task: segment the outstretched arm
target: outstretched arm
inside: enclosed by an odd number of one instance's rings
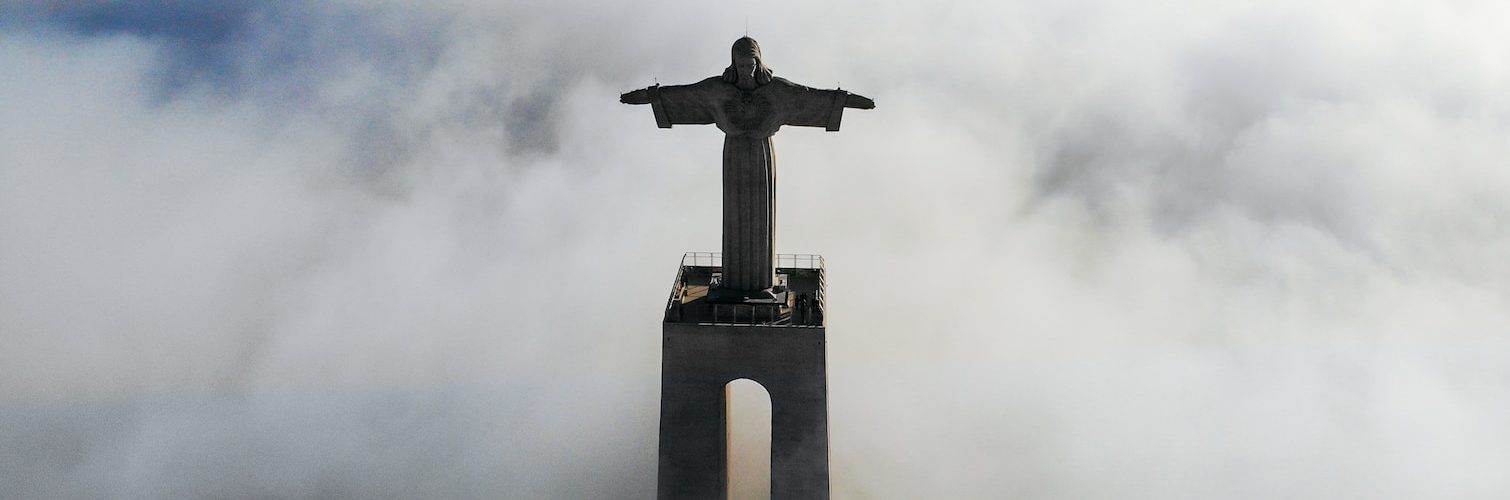
[[[868,109],[873,109],[875,105],[874,101],[869,98],[857,94],[849,93],[846,97],[845,101],[843,105],[847,108]]]
[[[675,85],[665,86],[657,85],[621,94],[620,99],[622,103],[635,105],[650,104],[658,126],[662,128],[669,128],[674,124],[705,124],[714,123],[709,108],[710,98],[703,82],[690,85]]]
[[[844,108],[874,109],[874,102],[869,98],[838,89],[832,90],[815,89],[790,82],[783,79],[775,79],[775,84],[786,85],[786,106],[788,110],[782,125],[822,127],[829,131],[838,131]]]
[[[633,91],[621,94],[620,99],[621,103],[636,105],[651,104],[651,99],[647,89],[639,89]]]

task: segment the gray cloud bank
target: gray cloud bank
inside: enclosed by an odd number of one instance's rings
[[[579,2],[504,5],[459,0],[437,3],[19,2],[0,15],[0,311],[0,498],[652,498],[660,309],[680,252],[717,249],[718,133],[706,128],[655,129],[648,110],[617,104],[616,93],[649,84],[689,82],[718,72],[747,18],[777,74],[813,86],[849,88],[877,99],[878,110],[848,115],[843,133],[791,129],[780,134],[780,252],[823,252],[830,262],[832,457],[836,498],[1502,498],[1509,494],[1510,328],[1510,37],[1501,29],[1510,11],[1496,2],[1278,2],[1261,6],[1204,2],[1021,2],[996,5],[622,5]]]

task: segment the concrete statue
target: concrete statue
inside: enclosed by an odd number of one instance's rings
[[[829,131],[838,131],[844,108],[873,109],[873,100],[841,90],[814,89],[774,76],[761,57],[760,49],[755,40],[745,36],[734,43],[731,53],[732,64],[720,75],[687,85],[653,86],[621,94],[621,102],[629,104],[650,104],[658,126],[665,129],[677,124],[714,124],[725,134],[722,175],[722,239],[723,265],[721,282],[708,299],[720,302],[758,302],[776,300],[771,289],[774,282],[775,165],[771,136],[783,126],[825,127]]]

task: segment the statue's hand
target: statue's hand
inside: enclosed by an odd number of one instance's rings
[[[620,99],[621,103],[637,105],[648,104],[650,103],[650,97],[648,91],[645,89],[638,89],[621,95]]]
[[[875,105],[874,101],[869,98],[853,93],[847,95],[844,107],[862,109],[873,109]]]

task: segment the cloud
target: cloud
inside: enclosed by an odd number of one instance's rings
[[[1504,496],[1506,381],[1510,232],[1504,165],[1510,129],[1503,7],[1490,3],[1047,3],[963,5],[512,5],[457,1],[435,4],[34,2],[10,6],[0,27],[0,110],[0,398],[0,472],[0,497],[374,497],[647,498],[653,495],[659,310],[678,254],[717,246],[718,133],[704,126],[657,130],[645,109],[618,105],[614,94],[649,84],[690,82],[718,72],[746,20],[778,75],[819,87],[841,86],[877,99],[878,110],[848,114],[842,133],[787,129],[780,134],[780,251],[825,253],[830,264],[832,458],[836,498],[1495,498]]]

